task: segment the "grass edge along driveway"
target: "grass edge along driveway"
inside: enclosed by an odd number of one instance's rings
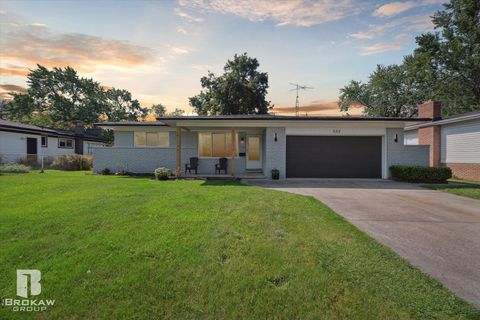
[[[440,284],[350,224],[323,204],[312,198],[228,182],[180,181],[157,182],[151,179],[114,176],[95,176],[80,172],[48,171],[44,174],[4,175],[0,177],[0,294],[1,298],[15,297],[16,269],[39,269],[42,273],[42,293],[35,299],[56,299],[56,303],[47,312],[33,315],[15,313],[1,306],[0,319],[32,318],[42,319],[61,318],[249,318],[288,318],[427,319],[436,318],[479,319],[480,311],[458,298]]]
[[[475,199],[480,200],[480,183],[469,182],[459,181],[452,181],[446,184],[432,184],[422,185],[422,187],[434,190],[437,190],[457,195],[471,198]]]

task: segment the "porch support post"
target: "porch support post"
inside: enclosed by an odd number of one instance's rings
[[[181,129],[182,128],[178,127],[176,129],[176,173],[175,171],[176,177],[180,177],[181,173]]]
[[[234,178],[236,174],[236,148],[236,130],[232,128],[231,133],[231,145],[232,151],[231,149],[232,167],[231,174]]]

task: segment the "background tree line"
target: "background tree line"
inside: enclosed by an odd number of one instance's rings
[[[424,34],[416,38],[417,47],[413,53],[404,57],[403,64],[386,66],[378,65],[376,69],[369,77],[367,82],[352,81],[340,90],[339,104],[340,110],[347,111],[355,104],[364,104],[366,114],[370,116],[401,117],[411,117],[416,115],[417,105],[430,99],[442,101],[444,115],[451,115],[480,109],[480,0],[452,0],[444,5],[444,9],[435,13],[432,19],[436,31]]]
[[[123,120],[136,121],[144,120],[150,113],[157,116],[174,115],[179,115],[185,112],[177,108],[173,113],[167,113],[166,108],[160,104],[154,105],[150,108],[141,107],[139,101],[133,98],[129,91],[122,89],[102,87],[99,83],[90,78],[82,78],[72,67],[47,69],[39,64],[36,69],[31,71],[27,77],[28,88],[26,93],[11,93],[13,99],[3,105],[5,116],[10,120],[43,126],[68,129],[74,126],[79,121],[88,126],[103,120],[114,121],[119,121]]]

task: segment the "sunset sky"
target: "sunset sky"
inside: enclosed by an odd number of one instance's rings
[[[306,84],[315,88],[300,94],[301,104],[309,115],[338,113],[336,103],[339,89],[352,79],[365,80],[377,64],[399,63],[404,55],[413,52],[415,36],[433,29],[430,16],[441,7],[441,1],[428,0],[392,2],[384,1],[325,0],[310,1],[306,0],[240,0],[118,1],[12,1],[0,0],[0,96],[10,91],[20,91],[26,87],[26,73],[38,63],[48,67],[72,65],[82,76],[92,77],[103,85],[126,89],[145,106],[161,102],[170,110],[180,108],[189,111],[188,98],[201,90],[199,79],[209,70],[220,74],[226,61],[236,53],[246,52],[260,61],[260,71],[268,72],[270,88],[268,97],[280,112],[290,112],[295,103],[295,94],[288,82]]]

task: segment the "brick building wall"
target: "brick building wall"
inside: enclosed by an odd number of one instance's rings
[[[440,134],[441,130],[440,126],[429,126],[431,127],[420,128],[418,131],[418,143],[421,145],[429,145],[430,147],[429,165],[436,167],[440,166],[441,137]],[[439,102],[433,101],[428,101],[418,107],[418,116],[422,118],[428,118],[437,119],[441,118],[441,106]]]
[[[480,164],[478,163],[445,163],[447,164],[442,164],[444,165],[451,168],[453,173],[454,177],[472,181],[480,181]]]

